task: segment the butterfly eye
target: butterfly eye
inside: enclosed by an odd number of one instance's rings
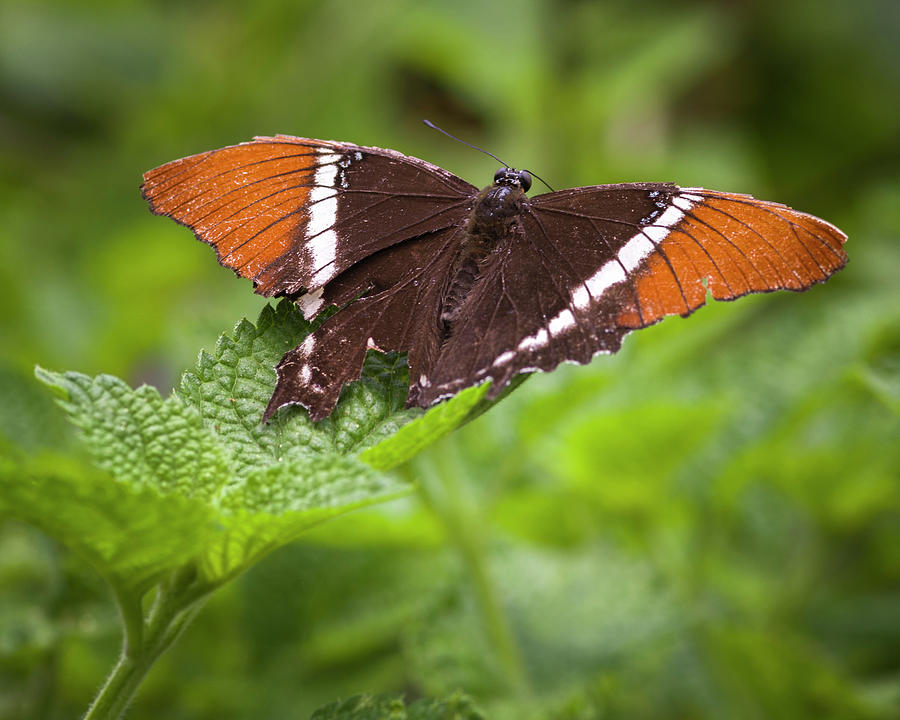
[[[527,192],[530,188],[532,184],[532,177],[530,173],[526,170],[522,170],[517,173],[520,186],[523,191]]]
[[[497,184],[502,180],[506,178],[509,172],[509,168],[504,167],[497,170],[494,176],[494,183]]]

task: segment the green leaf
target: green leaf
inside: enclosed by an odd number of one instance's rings
[[[4,398],[0,406],[0,445],[5,444],[28,453],[34,453],[43,449],[58,448],[67,444],[68,439],[65,425],[51,398],[49,398],[44,387],[36,381],[30,369],[27,374],[16,366],[0,361],[0,397]]]
[[[231,335],[221,335],[212,354],[201,352],[196,368],[186,373],[177,392],[184,402],[197,410],[206,425],[228,449],[230,465],[237,476],[244,476],[255,468],[305,454],[325,452],[333,449],[329,433],[305,419],[305,412],[297,407],[280,412],[268,425],[261,425],[262,415],[276,380],[274,368],[283,353],[298,344],[311,328],[299,312],[294,312],[284,302],[276,309],[266,305],[256,325],[242,319]]]
[[[313,329],[292,302],[284,300],[275,307],[266,306],[255,325],[244,319],[231,334],[221,337],[213,353],[201,353],[196,368],[185,374],[177,392],[165,399],[151,386],[133,389],[118,378],[36,370],[37,377],[56,393],[91,464],[56,459],[7,461],[0,503],[78,549],[118,586],[141,590],[170,570],[193,564],[200,582],[209,589],[243,571],[258,558],[289,541],[308,528],[347,511],[407,494],[412,487],[378,472],[399,464],[464,421],[486,392],[487,385],[471,389],[427,412],[404,408],[409,374],[402,355],[369,353],[361,380],[346,387],[334,413],[322,422],[312,424],[304,408],[284,408],[265,426],[260,421],[275,381],[274,366],[285,351],[297,345]]]
[[[482,399],[490,386],[489,382],[464,390],[448,401],[440,404],[431,409],[423,416],[403,427],[393,435],[361,453],[360,459],[377,469],[386,470],[405,462],[429,445],[458,427],[467,419]]]
[[[222,537],[210,551],[204,554],[200,572],[209,579],[226,577],[242,570],[256,558],[290,541],[309,528],[348,511],[408,494],[412,488],[388,477],[377,473],[354,457],[324,454],[261,468],[231,487],[220,499]]]
[[[532,688],[541,693],[558,693],[575,679],[619,656],[626,656],[675,631],[684,621],[684,610],[650,567],[604,546],[587,546],[576,551],[555,551],[499,545],[492,547],[488,559],[488,578],[497,595],[500,607],[511,628]],[[507,682],[486,628],[482,609],[464,592],[464,585],[454,584],[419,625],[410,629],[406,640],[407,660],[416,680],[426,693],[440,695],[460,686],[482,698],[504,693]]]
[[[174,494],[161,495],[155,489],[118,482],[110,475],[78,461],[58,456],[45,455],[39,458],[14,460],[0,457],[0,508],[29,522],[65,543],[88,560],[112,583],[131,592],[139,592],[147,588],[172,568],[190,561],[199,548],[212,542],[219,533],[213,509],[197,499]]]
[[[58,374],[40,370],[38,375],[61,395],[60,403],[80,430],[80,438],[95,467],[70,466],[58,459],[16,467],[11,460],[4,465],[4,500],[17,515],[34,523],[83,552],[113,583],[130,588],[143,588],[164,572],[193,560],[201,570],[201,578],[212,587],[243,570],[258,557],[287,542],[307,528],[349,510],[409,493],[411,488],[378,473],[354,457],[326,451],[315,454],[287,452],[288,459],[272,458],[253,467],[231,464],[237,449],[207,427],[198,411],[174,395],[164,401],[156,390],[145,386],[134,390],[108,375],[92,378],[76,373]]]
[[[332,703],[315,711],[310,720],[483,720],[484,715],[474,707],[473,701],[464,694],[458,693],[444,699],[419,699],[407,705],[402,696],[393,696],[383,695],[377,696],[361,695]]]
[[[241,477],[261,465],[330,452],[341,454],[358,453],[363,461],[379,471],[394,468],[466,421],[486,393],[488,385],[471,388],[426,412],[404,406],[408,390],[408,369],[403,354],[368,352],[360,381],[346,385],[334,413],[318,423],[310,422],[306,411],[299,407],[281,408],[266,426],[259,423],[276,381],[274,367],[285,352],[298,345],[317,324],[306,322],[295,304],[284,298],[276,307],[265,306],[255,326],[244,319],[230,336],[221,337],[213,354],[202,353],[195,369],[185,374],[177,394],[200,412],[211,431],[226,438],[231,452],[231,463]]]
[[[229,447],[232,465],[240,477],[261,466],[324,452],[345,454],[359,451],[393,434],[401,426],[423,413],[419,409],[407,410],[403,406],[408,388],[408,371],[402,356],[395,354],[368,353],[361,380],[345,387],[340,402],[330,417],[318,423],[310,422],[306,410],[295,406],[281,409],[265,426],[260,423],[262,415],[276,382],[274,367],[284,353],[299,344],[314,327],[290,301],[284,299],[275,307],[265,306],[255,326],[245,320],[237,325],[232,335],[220,339],[213,354],[202,353],[195,369],[184,376],[177,394],[200,412],[211,431],[222,437]]]

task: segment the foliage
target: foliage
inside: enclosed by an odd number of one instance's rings
[[[221,581],[253,566],[213,594],[173,650],[160,657],[130,712],[131,718],[303,718],[344,708],[436,706],[462,688],[486,718],[896,718],[900,694],[900,555],[900,315],[900,187],[898,19],[896,0],[725,3],[559,0],[349,3],[109,3],[11,0],[0,6],[0,500],[28,519],[0,523],[0,718],[64,718],[84,710],[117,651],[119,623],[97,571],[135,593],[155,582]],[[558,186],[647,179],[747,192],[821,215],[849,233],[850,265],[827,284],[805,294],[747,298],[634,334],[618,356],[540,376],[458,431],[422,451],[431,430],[401,410],[363,439],[339,421],[315,433],[291,410],[266,435],[247,404],[271,379],[253,333],[269,321],[241,326],[178,385],[178,376],[236,317],[256,317],[265,305],[184,230],[148,214],[136,191],[142,171],[175,157],[278,131],[392,147],[438,163],[479,184],[490,180],[495,164],[420,126],[424,116]],[[136,435],[151,441],[128,480],[114,481],[118,457],[98,434],[128,407]],[[95,429],[74,434],[33,373],[34,364],[86,373],[45,375],[81,413],[99,413]],[[373,374],[350,395],[401,384],[399,358],[371,358]],[[326,455],[359,485],[314,470],[287,484],[280,469]],[[150,408],[177,431],[181,463],[154,449]],[[184,478],[201,456],[219,469],[187,487]],[[338,517],[339,511],[414,488],[413,494]],[[166,574],[198,557],[199,576]],[[426,416],[443,430],[459,421],[442,413]],[[230,353],[249,353],[250,367],[222,360]],[[221,407],[208,400],[226,386],[235,388]]]
[[[134,390],[116,377],[38,371],[38,377],[57,392],[90,462],[43,456],[5,459],[0,467],[2,509],[45,530],[87,558],[113,587],[125,627],[125,646],[121,660],[86,717],[118,718],[144,674],[160,654],[167,649],[207,595],[272,551],[311,527],[347,511],[407,494],[409,487],[376,472],[402,462],[458,424],[483,396],[487,387],[472,388],[427,414],[403,408],[409,373],[398,356],[370,355],[361,380],[345,391],[338,409],[325,421],[313,424],[297,407],[282,411],[265,426],[259,422],[274,383],[274,366],[286,347],[298,345],[312,328],[292,302],[284,299],[275,310],[267,305],[256,325],[244,321],[220,340],[213,355],[201,353],[195,370],[185,374],[178,393],[163,400],[156,389],[145,385]],[[144,595],[155,587],[153,610],[144,613]]]
[[[357,696],[345,701],[333,703],[316,711],[310,720],[483,720],[483,716],[473,707],[470,700],[463,696],[450,697],[446,700],[418,700],[406,705],[403,698],[384,696]]]
[[[409,374],[397,356],[370,356],[362,381],[347,388],[337,413],[314,425],[299,407],[280,412],[267,426],[259,422],[274,382],[274,366],[286,345],[297,345],[311,328],[292,303],[283,300],[276,311],[267,306],[255,326],[245,320],[219,341],[214,356],[201,352],[196,369],[185,374],[178,393],[163,400],[156,389],[146,385],[133,390],[116,377],[38,371],[38,377],[58,392],[92,464],[69,468],[44,457],[5,467],[7,507],[79,550],[117,587],[139,596],[166,573],[189,563],[195,565],[201,595],[244,570],[258,559],[312,526],[347,510],[405,494],[409,489],[371,470],[371,464],[386,470],[453,427],[442,419],[452,412],[460,420],[484,392],[480,387],[425,415],[402,407]],[[397,430],[412,419],[411,432],[397,438]]]

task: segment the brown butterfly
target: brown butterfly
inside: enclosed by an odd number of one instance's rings
[[[359,379],[366,349],[408,351],[410,385],[407,406],[427,407],[469,386],[491,380],[488,397],[496,397],[517,373],[552,369],[565,360],[586,364],[595,354],[619,350],[624,335],[673,314],[686,316],[704,304],[707,291],[720,300],[780,289],[800,291],[826,279],[847,262],[844,232],[819,218],[749,196],[660,183],[632,183],[582,187],[530,196],[531,174],[503,166],[483,191],[436,165],[387,149],[278,135],[180,159],[145,173],[141,191],[154,213],[170,216],[215,248],[220,263],[253,282],[257,294],[294,298],[308,320],[334,304],[340,309],[278,363],[277,383],[263,420],[288,403],[303,404],[314,421],[331,414],[344,384]]]

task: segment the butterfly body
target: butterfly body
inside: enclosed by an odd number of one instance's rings
[[[478,195],[465,224],[465,231],[448,275],[448,286],[441,303],[441,319],[445,339],[452,330],[452,324],[459,316],[466,298],[482,274],[484,262],[489,255],[505,243],[513,242],[517,231],[519,218],[527,201],[527,197],[520,184],[501,183],[495,180],[494,184],[483,189]]]
[[[617,351],[625,334],[672,314],[688,315],[704,303],[708,293],[720,300],[779,289],[802,290],[825,279],[845,264],[844,234],[827,222],[784,206],[743,195],[658,183],[600,185],[527,196],[531,181],[529,173],[502,167],[483,191],[435,165],[390,150],[278,135],[178,160],[145,173],[142,192],[154,212],[171,216],[215,248],[221,263],[253,281],[258,294],[293,297],[309,320],[331,305],[340,308],[299,346],[287,352],[277,367],[278,381],[264,419],[287,403],[307,406],[313,421],[329,415],[345,383],[358,379],[367,348],[407,352],[411,377],[408,405],[426,407],[467,387],[490,379],[489,396],[496,397],[517,373],[551,369],[563,361],[585,363],[598,353]]]

